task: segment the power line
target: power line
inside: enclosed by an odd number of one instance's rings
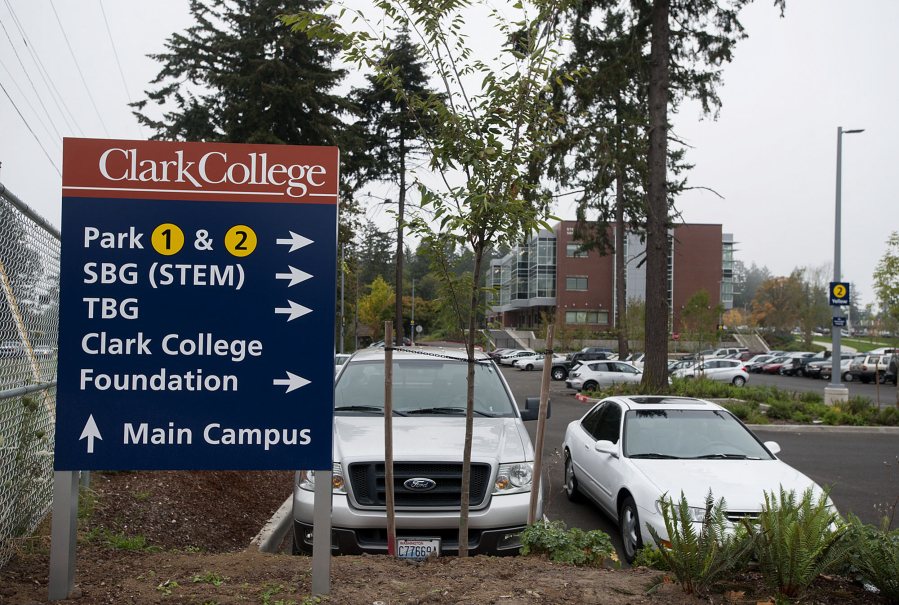
[[[30,126],[3,85],[0,81],[0,87],[3,91],[26,126],[31,133],[42,150],[61,178],[61,173],[59,169]]]
[[[53,122],[52,118],[46,108],[41,97],[36,88],[31,78],[22,61],[5,26],[1,21],[0,26],[3,30],[23,71],[38,99],[38,101],[43,109],[56,135],[57,139],[61,138],[61,136]],[[20,88],[20,93],[24,95]],[[45,124],[43,128],[47,129]],[[9,77],[12,78],[11,72]],[[31,111],[34,111],[33,106]],[[38,116],[37,112],[34,113]],[[40,119],[39,115],[38,117],[39,121]],[[43,121],[41,121],[41,122],[43,126]],[[8,74],[10,72],[7,70]],[[26,100],[27,103],[27,97]]]
[[[126,94],[126,98],[130,102],[132,98],[130,94],[122,68],[119,59],[115,45],[104,9],[102,0],[98,0],[101,10],[106,28],[110,41],[118,68]],[[136,121],[141,138],[145,138],[140,122]]]
[[[95,102],[85,79],[76,58],[58,14],[53,3],[53,0],[50,0],[50,4],[60,28],[72,58],[86,90],[89,98],[106,136],[110,137],[108,132]]]
[[[40,123],[51,139],[58,150],[62,150],[59,144],[47,127],[28,99],[27,97],[16,82],[11,73],[0,58],[0,67],[2,67],[9,77],[9,79],[16,88],[26,103],[35,115]],[[59,137],[59,133],[57,131],[57,138]]]
[[[38,66],[38,71],[45,85],[50,91],[50,96],[64,120],[71,133],[77,130],[79,135],[84,136],[83,131],[72,113],[65,102],[64,97],[61,95],[50,77],[49,73],[44,66],[37,52],[36,48],[29,38],[16,14],[8,0],[3,0],[7,7],[19,32],[23,39],[33,62]],[[66,116],[67,112],[75,125],[74,129]],[[62,103],[62,108],[60,105],[60,100]]]

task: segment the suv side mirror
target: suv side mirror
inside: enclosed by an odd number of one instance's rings
[[[525,421],[537,420],[539,416],[540,397],[527,397],[525,409],[520,411],[521,419]],[[547,419],[549,419],[551,415],[551,399],[547,399]]]

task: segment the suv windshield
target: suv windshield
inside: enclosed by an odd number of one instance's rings
[[[393,361],[393,410],[398,415],[432,415],[465,414],[467,387],[467,362],[438,359],[403,359]],[[384,402],[384,362],[372,360],[347,363],[335,388],[335,412],[339,415],[360,415],[383,414]],[[493,365],[475,364],[475,417],[515,417],[512,401]]]
[[[751,432],[725,410],[689,410],[667,409],[663,410],[632,410],[627,412],[625,418],[625,455],[629,457],[657,457],[691,459],[730,459],[737,458],[771,460],[772,458]]]

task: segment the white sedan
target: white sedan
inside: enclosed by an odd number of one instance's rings
[[[800,495],[811,486],[819,496],[823,492],[811,479],[776,458],[780,448],[776,442],[763,442],[723,407],[704,400],[662,396],[610,397],[596,404],[584,417],[569,424],[563,444],[566,495],[574,502],[586,496],[613,520],[617,520],[622,537],[625,560],[632,563],[638,550],[653,540],[645,525],[650,524],[664,541],[668,536],[658,500],[665,496],[678,503],[683,493],[698,525],[705,511],[705,499],[710,490],[716,502],[723,497],[727,505],[727,518],[733,524],[743,517],[756,518],[764,501],[764,492],[777,493],[781,486]]]
[[[545,354],[541,352],[539,353],[533,353],[532,355],[519,357],[514,361],[513,366],[521,370],[529,371],[532,370],[542,370],[544,366]],[[561,354],[553,353],[553,363],[566,360],[566,356]]]
[[[566,380],[566,387],[578,390],[593,391],[603,387],[607,387],[622,383],[638,383],[642,381],[642,372],[631,364],[619,361],[597,361],[584,363],[572,369]]]
[[[712,380],[724,382],[729,382],[739,387],[744,385],[748,380],[749,376],[744,367],[746,362],[730,359],[712,359],[703,362],[694,367],[688,367],[677,370],[672,373],[672,377],[677,378],[692,378],[696,376],[703,376]]]
[[[532,350],[514,350],[501,354],[498,360],[500,364],[511,366],[518,359],[527,356],[531,356],[536,352]]]

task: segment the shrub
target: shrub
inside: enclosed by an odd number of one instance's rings
[[[795,491],[786,492],[781,485],[779,497],[765,492],[765,500],[757,525],[744,520],[744,525],[753,539],[754,553],[758,561],[758,566],[767,585],[788,598],[796,598],[803,595],[808,586],[819,574],[826,573],[842,563],[846,555],[847,547],[840,538],[848,528],[841,520],[830,502],[827,491],[815,497],[811,486],[806,490],[798,503]]]
[[[684,591],[690,595],[703,590],[720,581],[744,570],[752,550],[752,542],[746,531],[731,532],[729,524],[725,517],[726,503],[722,497],[716,504],[710,491],[706,498],[704,515],[700,530],[696,532],[693,514],[683,493],[677,506],[670,498],[662,497],[660,503],[670,546],[666,546],[653,526],[646,524],[655,543],[660,545],[660,553]]]
[[[872,407],[873,401],[868,397],[857,395],[849,398],[847,401],[845,406],[846,410],[854,414],[860,414],[866,411]]]
[[[662,571],[670,571],[670,568],[661,552],[650,544],[645,544],[643,548],[637,551],[634,563],[634,567],[646,567]]]
[[[850,513],[849,518],[851,528],[848,537],[851,546],[849,550],[848,563],[852,573],[861,576],[862,581],[867,582],[876,587],[884,597],[893,602],[899,602],[899,530],[889,531],[889,518],[884,516],[880,530],[871,525],[865,525],[854,515]]]
[[[592,530],[586,533],[579,528],[567,529],[564,521],[558,520],[551,522],[539,521],[527,527],[521,534],[522,547],[520,553],[524,555],[533,554],[545,554],[553,561],[570,564],[583,564],[603,566],[607,558],[618,564],[618,559],[608,534],[598,530]]]

